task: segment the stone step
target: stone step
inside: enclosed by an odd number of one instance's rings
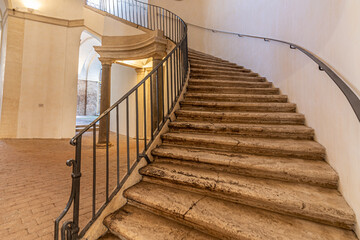
[[[195,86],[189,85],[188,84],[187,89],[189,93],[211,93],[232,94],[251,94],[272,95],[279,94],[279,89],[277,88],[254,88],[234,87],[227,87],[207,86]]]
[[[202,70],[198,71],[194,71],[192,70],[190,74],[190,77],[195,77],[193,78],[199,77],[200,79],[207,78],[209,77],[207,76],[212,76],[213,78],[220,79],[223,77],[221,76],[231,76],[254,77],[258,77],[260,76],[256,73],[248,72],[227,72],[223,71],[218,73],[209,73]]]
[[[214,101],[235,102],[287,102],[288,100],[287,96],[285,95],[262,95],[240,94],[225,94],[217,93],[219,94],[213,93],[185,93],[185,100],[206,101]]]
[[[129,205],[125,205],[124,207],[104,219],[104,223],[112,233],[121,239],[132,240],[159,240],[163,239],[180,240],[191,240],[195,239],[204,240],[213,240],[217,239],[208,235],[168,219],[136,207]]]
[[[247,69],[243,69],[235,71],[231,70],[224,70],[210,69],[196,68],[192,67],[191,70],[191,74],[199,74],[224,75],[242,75],[255,76],[259,76],[259,74],[258,73],[254,73]]]
[[[220,59],[213,58],[209,57],[205,57],[193,55],[189,55],[189,60],[192,61],[207,61],[209,63],[218,63],[225,64],[236,65],[233,63],[231,63],[227,61]]]
[[[281,181],[249,177],[223,172],[216,169],[209,170],[200,168],[195,164],[192,166],[185,166],[180,164],[158,163],[155,162],[141,169],[140,172],[144,177],[144,181],[150,181],[154,183],[172,186],[177,188],[210,196],[229,201],[288,215],[347,229],[352,229],[355,223],[355,216],[352,210],[337,190],[301,184],[297,184]],[[143,193],[144,196],[149,196]]]
[[[281,139],[253,138],[249,138],[237,136],[219,136],[212,134],[177,133],[166,133],[161,136],[163,140],[163,144],[170,145],[178,145],[190,147],[196,146],[198,148],[213,150],[227,150],[231,152],[280,157],[290,157],[306,159],[323,160],[325,156],[325,151],[324,147],[315,141],[305,140]]]
[[[201,122],[193,122],[181,121],[177,120],[179,121],[171,122],[169,125],[170,132],[193,133],[204,133],[220,135],[238,135],[243,137],[268,138],[274,138],[297,139],[303,139],[312,140],[314,137],[314,130],[310,128],[303,125],[275,125],[253,124],[225,123]]]
[[[250,81],[265,82],[266,80],[267,79],[263,77],[247,76],[243,74],[235,75],[221,75],[203,74],[191,74],[191,78],[198,79],[204,79],[227,80],[239,80]]]
[[[213,59],[224,60],[222,59],[208,54],[197,52],[195,52],[189,51],[188,54],[189,57],[197,57],[208,58]]]
[[[180,102],[181,110],[187,110],[210,111],[223,112],[227,111],[234,112],[234,111],[249,112],[296,112],[296,104],[290,103],[260,103],[238,102],[222,102],[200,101],[196,101],[184,100]]]
[[[119,238],[111,233],[112,232],[107,232],[107,233],[98,239],[99,240],[120,240],[120,238]]]
[[[305,121],[304,115],[297,113],[267,113],[245,112],[217,112],[199,111],[181,110],[177,110],[175,113],[179,121],[206,121],[226,123],[243,123],[266,124],[284,124],[299,125],[303,125]]]
[[[199,86],[211,86],[230,87],[237,87],[256,88],[270,88],[272,87],[272,83],[268,82],[256,82],[240,81],[236,81],[216,80],[200,79],[190,78],[188,82],[190,84],[188,85]]]
[[[205,60],[191,59],[189,59],[190,61],[190,66],[194,65],[192,64],[201,65],[206,65],[211,68],[212,66],[221,67],[230,67],[236,69],[241,69],[245,68],[243,66],[239,66],[233,63],[221,62],[209,62]]]
[[[261,240],[274,240],[276,239],[287,240],[356,240],[354,233],[350,231],[312,222],[243,205],[226,201],[219,199],[160,185],[143,182],[127,190],[125,194],[134,205],[153,211],[190,226],[216,236],[220,239],[231,240],[238,239]]]
[[[241,73],[242,72],[251,72],[251,70],[250,69],[246,69],[242,67],[242,68],[237,67],[225,66],[210,66],[206,64],[201,64],[191,63],[191,72],[194,69],[202,70],[200,69],[207,70],[214,70],[229,71],[233,72],[234,71]]]
[[[193,148],[183,147],[176,145],[160,146],[154,149],[151,154],[155,157],[155,162],[175,163],[180,161],[182,165],[188,165],[192,166],[195,164],[201,168],[211,170],[216,169],[219,171],[259,178],[272,179],[290,182],[301,183],[336,189],[338,185],[338,177],[335,171],[324,161],[312,161],[295,158],[287,158],[260,156],[245,154],[237,154],[225,152],[204,150]]]
[[[253,73],[250,69],[242,68],[238,68],[222,66],[216,67],[218,66],[209,67],[208,65],[204,64],[198,64],[192,63],[191,66],[191,72],[202,72],[210,74],[213,73],[223,73],[221,72],[228,73]]]

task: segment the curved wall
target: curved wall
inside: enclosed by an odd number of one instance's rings
[[[298,111],[306,115],[307,124],[316,130],[316,139],[327,148],[327,160],[340,176],[340,190],[357,215],[358,223],[360,220],[360,124],[345,97],[328,76],[324,72],[320,72],[317,65],[299,51],[290,50],[288,46],[274,43],[211,32],[189,25],[189,47],[235,62],[263,75],[285,94],[289,95],[289,99],[298,105]],[[340,76],[359,94],[360,90],[360,0],[339,1],[335,0],[295,0],[291,1],[281,0],[260,0],[256,1],[246,0],[227,0],[223,1],[209,0],[203,0],[193,1],[189,0],[177,1],[153,0],[150,3],[162,6],[181,16],[187,22],[209,28],[280,39],[298,44],[314,53],[335,69]],[[356,231],[360,233],[358,224]]]

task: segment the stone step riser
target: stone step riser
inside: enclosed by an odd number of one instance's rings
[[[269,96],[268,98],[264,97],[248,96],[239,96],[234,94],[234,96],[204,96],[192,94],[185,94],[185,100],[194,101],[208,101],[229,102],[269,102],[280,103],[284,103],[288,102],[287,97],[283,97],[279,95],[279,97]]]
[[[133,187],[125,192],[130,204],[135,206],[157,214],[191,227],[225,240],[244,239],[267,239],[298,240],[353,240],[357,239],[352,232],[303,220],[293,218],[288,216],[254,208],[209,197],[204,198],[202,194],[191,193],[175,189],[179,186],[170,183],[160,184],[154,184],[156,181],[145,176],[145,181],[137,186]],[[160,202],[163,203],[159,205],[159,199],[166,199]],[[143,195],[148,196],[144,201]],[[170,240],[174,238],[166,238]]]
[[[191,102],[182,101],[180,104],[182,110],[201,111],[225,112],[296,112],[296,105],[288,103],[245,103],[241,105],[238,103],[234,103],[233,105],[229,105],[226,101],[223,105],[221,102],[209,102],[209,104],[206,102]]]
[[[298,213],[302,211],[292,211],[292,210],[280,205],[276,206],[267,202],[267,199],[255,199],[249,198],[245,195],[237,194],[233,194],[229,192],[219,192],[208,189],[213,189],[213,185],[205,186],[200,186],[195,182],[183,182],[177,179],[168,179],[159,175],[158,173],[153,174],[143,170],[140,170],[140,173],[144,176],[143,181],[154,184],[162,185],[168,187],[174,188],[180,190],[191,192],[198,194],[204,195],[225,201],[232,203],[241,204],[246,206],[260,209],[270,211],[277,214],[283,214],[294,219],[300,220],[301,219],[344,229],[349,230],[353,230],[353,221],[345,223],[341,220],[333,221],[329,221],[326,217],[320,216],[316,214],[312,215],[311,213]]]
[[[220,135],[239,135],[243,137],[266,138],[275,138],[288,139],[309,140],[313,140],[314,136],[313,131],[300,132],[282,131],[272,131],[265,128],[256,127],[252,128],[244,128],[236,127],[230,128],[225,126],[222,128],[216,128],[218,129],[211,128],[211,124],[207,127],[199,127],[183,126],[171,125],[169,126],[170,132],[179,133],[202,133]]]
[[[239,76],[219,75],[220,76],[214,75],[196,74],[192,74],[191,77],[191,78],[196,79],[210,79],[227,80],[238,80],[259,81],[263,82],[266,81],[266,78],[259,77],[241,76],[239,74]]]
[[[164,163],[177,164],[191,167],[195,164],[203,169],[212,170],[217,169],[218,171],[247,176],[268,179],[278,180],[288,182],[299,183],[335,189],[338,187],[338,176],[325,162],[319,161],[312,161],[288,158],[265,157],[261,158],[257,156],[247,155],[241,154],[237,155],[224,152],[210,152],[212,151],[203,152],[190,148],[181,148],[178,144],[170,147],[170,150],[156,149],[152,151],[156,163]]]
[[[211,58],[205,57],[189,56],[189,58],[190,62],[194,61],[198,61],[210,63],[216,63],[227,64],[232,66],[235,65],[236,67],[236,64],[228,62],[229,61],[224,60]]]
[[[225,87],[216,87],[196,86],[189,86],[187,87],[188,93],[209,93],[230,94],[252,94],[269,95],[280,94],[279,89],[275,88],[245,88]]]
[[[258,83],[262,83],[267,82],[265,78],[259,77],[252,77],[242,76],[238,76],[235,78],[231,78],[227,79],[221,78],[205,78],[191,77],[192,80],[201,81],[210,81],[227,82],[235,82],[233,83],[239,82],[243,82]]]
[[[242,72],[238,73],[230,72],[221,72],[217,73],[201,71],[192,71],[190,75],[190,77],[195,78],[197,77],[202,78],[206,78],[210,77],[219,78],[221,79],[223,76],[236,77],[242,76],[247,77],[258,77],[259,75],[255,73]]]
[[[240,66],[235,65],[237,64],[232,64],[217,62],[210,62],[199,60],[190,60],[190,65],[191,67],[197,65],[205,65],[209,68],[216,67],[222,67],[234,69],[244,69],[244,67]]]
[[[232,152],[239,153],[259,155],[266,156],[285,157],[289,157],[305,159],[314,160],[324,160],[325,154],[321,152],[312,151],[310,150],[306,152],[304,151],[294,151],[282,148],[271,148],[262,146],[252,145],[254,146],[248,145],[234,145],[229,143],[221,142],[215,142],[202,141],[198,139],[194,139],[177,137],[169,137],[165,135],[162,136],[163,144],[168,145],[175,145],[175,144],[186,147],[193,147],[195,146],[200,149],[208,149],[213,150],[215,149],[223,151],[224,150]]]
[[[197,106],[185,104],[181,104],[182,110],[198,111],[202,111],[209,112],[207,111],[220,112],[268,112],[275,113],[273,112],[285,113],[289,113],[296,112],[296,108],[290,107],[282,107],[284,108],[276,107],[223,107],[203,106]]]
[[[211,66],[197,63],[193,63],[192,65],[191,63],[191,72],[189,73],[202,74],[221,74],[223,73],[236,74],[246,73],[251,74],[259,74],[253,72],[249,69],[244,68],[240,66],[238,66],[234,68],[234,66]]]
[[[251,70],[249,69],[242,68],[237,67],[237,68],[222,66],[212,66],[200,64],[194,64],[194,63],[190,65],[191,67],[191,71],[194,70],[202,70],[206,71],[210,70],[219,71],[239,72],[239,73],[246,72],[251,72]]]
[[[215,64],[219,64],[218,63],[226,65],[227,64],[231,65],[235,65],[235,64],[222,60],[210,58],[198,57],[190,56],[189,58],[190,62],[195,61],[205,61],[209,63]]]
[[[262,116],[242,115],[237,115],[239,116],[234,115],[214,114],[208,114],[201,112],[187,112],[177,111],[176,114],[178,122],[179,121],[199,122],[198,121],[204,122],[227,123],[235,123],[258,124],[276,124],[299,125],[304,125],[305,121],[304,117],[295,117],[291,118],[285,117],[271,117],[267,115]]]
[[[272,83],[266,82],[259,82],[259,83],[236,81],[237,82],[231,81],[220,81],[198,80],[194,80],[190,79],[188,83],[189,86],[203,86],[208,87],[206,86],[225,87],[236,87],[255,88],[270,88],[272,87]]]

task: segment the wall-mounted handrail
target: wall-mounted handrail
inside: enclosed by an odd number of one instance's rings
[[[75,159],[67,160],[67,165],[73,167],[71,176],[72,182],[70,196],[65,208],[55,222],[54,233],[54,240],[59,239],[60,223],[62,223],[61,232],[61,240],[70,239],[74,240],[83,237],[85,233],[119,191],[142,158],[149,162],[147,151],[167,121],[178,100],[188,74],[188,59],[187,26],[183,20],[172,12],[160,7],[135,0],[99,0],[97,4],[90,0],[86,0],[86,5],[97,9],[150,30],[161,30],[166,38],[172,41],[176,45],[153,69],[147,76],[91,123],[83,129],[71,139],[70,144],[75,146]],[[92,204],[87,211],[92,212],[92,217],[85,227],[81,228],[80,217],[80,210],[82,206],[80,200],[80,180],[82,176],[81,166],[82,158],[82,141],[85,134],[91,129],[92,134],[92,183]],[[105,150],[106,169],[105,202],[98,208],[96,199],[97,185],[97,146],[100,140],[96,126],[100,121],[106,125],[106,140],[100,144]],[[111,116],[115,115],[116,135],[114,146],[116,152],[116,172],[114,178],[116,178],[116,187],[111,191],[109,187],[110,167],[110,122],[114,120]],[[124,124],[126,140],[124,144],[126,148],[126,175],[120,179],[120,138],[120,124]],[[130,121],[135,124],[136,131],[134,141],[136,145],[136,158],[134,162],[130,163]],[[120,121],[120,106],[125,106],[125,121]],[[72,220],[63,221],[64,217],[68,214],[72,206]],[[135,104],[131,105],[128,103],[134,98]],[[135,117],[129,118],[132,109]],[[140,147],[140,141],[143,142],[143,148]],[[139,121],[142,114],[143,121]]]
[[[299,50],[315,62],[318,66],[320,71],[326,72],[327,74],[339,88],[343,93],[347,99],[353,109],[355,114],[360,122],[360,100],[358,96],[344,80],[338,75],[326,64],[316,56],[308,50],[296,44],[276,39],[265,37],[238,33],[232,32],[213,29],[204,27],[189,23],[186,23],[190,26],[203,29],[215,33],[219,33],[233,35],[240,37],[252,38],[259,39],[263,40],[267,42],[277,42],[283,44],[289,45],[291,49],[295,50]]]

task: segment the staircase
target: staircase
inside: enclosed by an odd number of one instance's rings
[[[148,240],[175,239],[264,239],[314,240],[319,239],[334,240],[357,239],[352,230],[355,223],[355,215],[337,189],[339,176],[324,160],[326,149],[314,140],[314,130],[306,126],[304,115],[296,112],[296,105],[288,102],[287,96],[281,95],[278,88],[274,88],[266,79],[251,71],[235,64],[192,50],[189,54],[191,69],[189,84],[180,108],[176,113],[177,120],[170,123],[169,132],[162,135],[163,144],[152,151],[155,161],[140,170],[143,180],[123,193],[129,202],[122,208],[105,218],[104,224],[110,231],[100,239],[144,239]]]

